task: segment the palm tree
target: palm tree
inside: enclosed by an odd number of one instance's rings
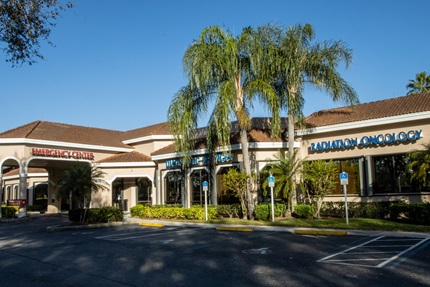
[[[267,25],[259,29],[259,35],[263,38],[268,52],[266,61],[271,65],[265,65],[271,69],[264,72],[266,76],[271,78],[281,100],[282,108],[288,110],[288,145],[290,157],[294,155],[295,125],[303,119],[304,93],[305,84],[308,83],[324,91],[336,102],[341,101],[353,105],[359,102],[356,92],[341,76],[337,70],[338,67],[343,61],[348,68],[352,60],[351,52],[342,41],[326,41],[319,43],[313,43],[315,36],[314,28],[309,24],[302,25],[298,24],[287,29],[274,25]],[[292,205],[296,205],[295,184],[293,181],[292,192]]]
[[[297,151],[294,151],[293,155],[291,156],[279,150],[275,156],[276,162],[269,163],[265,169],[261,177],[262,183],[262,187],[263,191],[267,191],[268,184],[267,177],[271,174],[275,177],[274,196],[276,197],[280,195],[286,201],[288,214],[292,212],[291,199],[293,193],[291,189],[295,180],[296,174],[301,170],[302,160],[298,158]]]
[[[214,108],[209,119],[207,133],[208,149],[212,153],[220,146],[230,146],[230,140],[232,117],[234,116],[238,122],[243,158],[243,166],[247,175],[251,178],[251,162],[248,150],[248,144],[247,133],[251,124],[250,110],[254,99],[259,98],[262,103],[267,105],[272,114],[272,135],[278,136],[280,128],[279,103],[277,96],[271,85],[258,76],[259,65],[265,64],[260,61],[263,50],[252,28],[244,28],[239,36],[235,36],[216,26],[211,26],[203,30],[199,38],[192,43],[185,52],[183,59],[183,67],[189,83],[175,95],[168,110],[168,119],[173,130],[178,151],[185,154],[185,163],[187,157],[194,148],[198,119],[208,111],[208,105],[214,100]],[[247,190],[248,218],[253,219],[254,203],[255,199],[251,192],[255,184],[249,179]]]
[[[58,198],[68,198],[70,195],[74,197],[78,200],[79,208],[86,208],[90,207],[91,201],[91,197],[92,193],[96,193],[100,190],[106,190],[108,189],[106,181],[103,180],[104,172],[100,171],[97,167],[86,163],[77,163],[63,173],[58,183]]]
[[[408,155],[410,162],[406,167],[407,171],[411,171],[411,182],[415,180],[420,184],[426,186],[430,180],[430,143],[422,145],[426,148],[423,150],[414,150],[408,153]]]
[[[428,92],[430,91],[430,75],[427,75],[425,71],[422,72],[417,74],[416,73],[416,78],[415,80],[411,79],[406,87],[409,91],[408,90],[407,95]]]

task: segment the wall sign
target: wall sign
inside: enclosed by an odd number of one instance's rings
[[[201,166],[206,165],[212,161],[211,157],[209,156],[201,156],[197,157],[192,157],[189,162],[190,165],[197,165]],[[214,159],[216,163],[221,163],[228,162],[232,161],[232,156],[229,154],[218,154],[214,156]],[[182,160],[178,159],[173,159],[175,160],[166,160],[166,168],[179,167],[183,166],[182,165]]]
[[[407,141],[415,141],[420,139],[424,136],[422,130],[411,130],[407,132],[402,131],[398,133],[389,133],[376,135],[364,136],[360,138],[353,138],[337,139],[326,141],[311,143],[311,151],[320,151],[335,150],[351,148],[360,147],[376,146],[380,146],[394,144],[403,143]]]
[[[51,149],[39,148],[32,148],[32,155],[35,156],[39,156],[57,158],[68,158],[77,159],[94,160],[94,154],[89,152],[80,152],[76,151],[60,150]]]

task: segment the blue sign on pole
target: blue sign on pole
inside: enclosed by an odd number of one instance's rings
[[[269,176],[268,179],[269,187],[274,187],[275,179],[273,176]]]
[[[344,172],[343,172],[341,173],[340,174],[340,179],[341,185],[348,185],[348,173]]]
[[[208,182],[206,181],[205,180],[202,184],[202,186],[208,186]]]

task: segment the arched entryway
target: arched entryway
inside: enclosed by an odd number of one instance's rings
[[[130,208],[138,204],[152,204],[152,190],[153,184],[152,180],[148,177],[144,176],[145,177],[120,177],[115,179],[112,183],[112,206],[120,208],[126,211]]]

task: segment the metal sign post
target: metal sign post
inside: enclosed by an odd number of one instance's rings
[[[207,197],[208,187],[208,183],[209,182],[205,181],[202,183],[204,194],[205,192],[205,218],[207,222],[208,219],[208,212]]]
[[[346,186],[348,185],[348,173],[344,172],[340,173],[340,182],[343,188],[344,197],[345,199],[345,210],[346,222],[347,226],[349,224],[348,213],[348,209],[347,194],[347,190]]]
[[[268,182],[269,186],[271,189],[271,202],[272,218],[272,222],[276,221],[274,219],[274,195],[273,191],[275,180],[275,179],[271,174],[268,178]]]

